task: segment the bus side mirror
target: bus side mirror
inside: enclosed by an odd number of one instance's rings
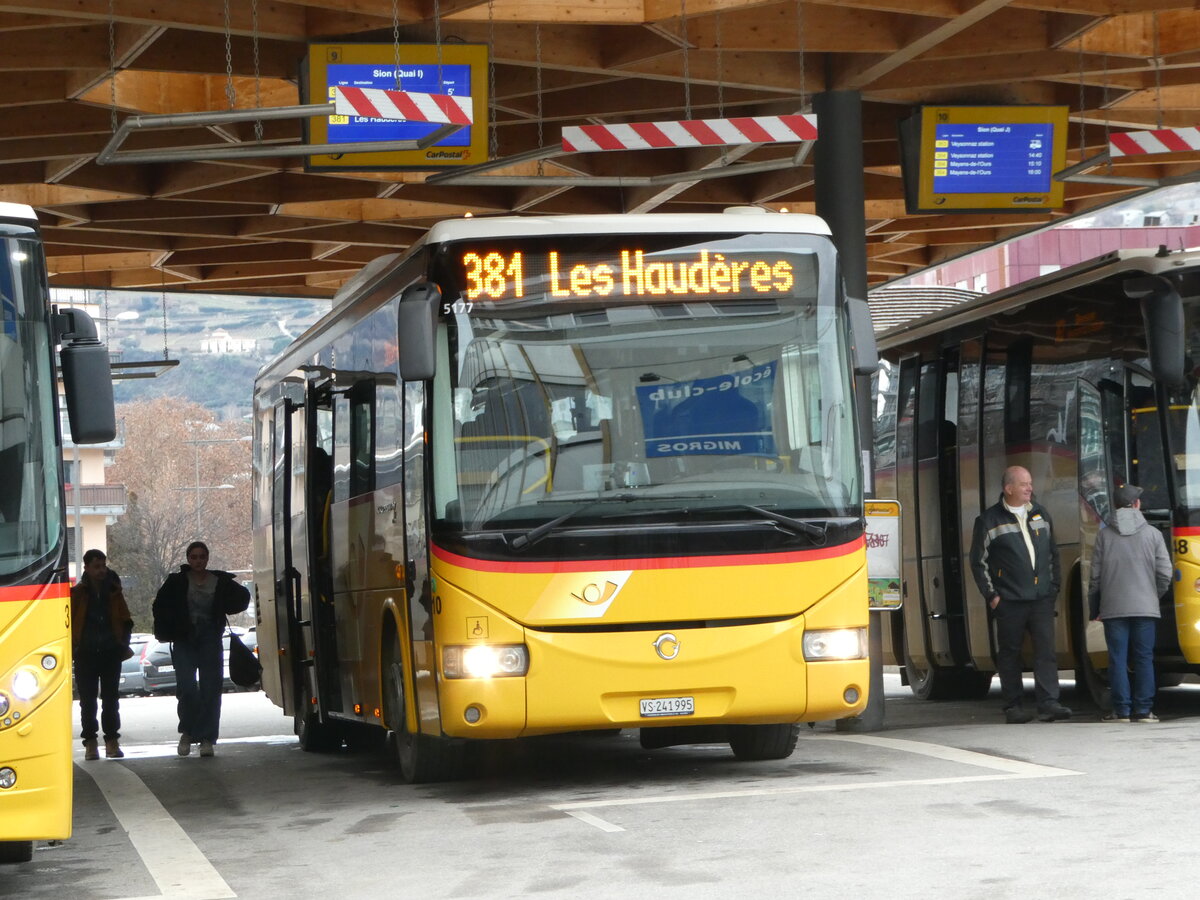
[[[1183,305],[1177,289],[1172,282],[1161,276],[1146,276],[1129,280],[1123,284],[1124,293],[1132,299],[1139,299],[1145,327],[1150,368],[1155,377],[1172,387],[1184,384],[1185,350]]]
[[[441,292],[435,284],[428,282],[412,284],[404,290],[401,296],[398,315],[398,339],[400,374],[404,381],[422,381],[432,379],[436,371],[436,325]]]
[[[58,311],[55,320],[58,340],[71,339],[60,347],[61,372],[72,442],[76,444],[106,443],[115,439],[116,431],[113,388],[108,349],[99,339],[95,323],[87,313],[79,309],[70,308]]]
[[[847,298],[846,302],[850,325],[851,357],[856,375],[873,375],[877,370],[880,363],[868,301],[857,298]]]

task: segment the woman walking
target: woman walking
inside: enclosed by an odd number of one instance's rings
[[[158,640],[172,642],[172,658],[176,676],[177,705],[180,737],[177,751],[179,756],[189,756],[192,743],[199,743],[201,757],[212,757],[218,737],[223,676],[223,634],[227,624],[226,615],[243,611],[249,606],[250,594],[229,572],[208,569],[209,549],[202,541],[189,544],[186,553],[187,563],[166,578],[153,603],[154,633]]]

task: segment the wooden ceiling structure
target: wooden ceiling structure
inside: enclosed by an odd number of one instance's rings
[[[0,66],[5,70],[0,129],[0,200],[31,204],[44,222],[52,284],[91,288],[330,296],[369,259],[407,246],[441,218],[467,215],[711,211],[748,204],[797,212],[814,212],[812,158],[782,169],[661,184],[612,185],[612,177],[702,171],[722,163],[721,150],[703,149],[592,153],[518,162],[494,174],[530,176],[495,184],[426,184],[429,171],[306,173],[301,156],[99,165],[95,159],[127,116],[226,110],[239,109],[300,105],[299,67],[312,41],[488,44],[494,152],[507,159],[558,143],[563,125],[787,114],[808,109],[814,92],[854,90],[862,95],[869,282],[874,286],[1145,189],[1127,184],[1068,183],[1066,207],[1053,213],[905,215],[896,125],[920,104],[1056,104],[1070,107],[1069,165],[1103,151],[1110,131],[1194,125],[1200,108],[1200,13],[1189,0],[394,0],[0,0]],[[284,146],[301,140],[299,120],[246,123],[134,135],[123,149],[259,140]],[[1155,180],[1200,171],[1200,153],[1128,159],[1111,172]],[[766,145],[733,154],[741,164],[794,155],[796,145]],[[561,176],[589,176],[568,185]]]

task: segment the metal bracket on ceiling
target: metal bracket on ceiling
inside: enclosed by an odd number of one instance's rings
[[[426,177],[426,184],[440,184],[482,186],[561,186],[624,187],[657,186],[777,171],[801,166],[812,149],[814,141],[803,141],[791,157],[755,163],[728,164],[709,168],[646,176],[567,175],[487,175],[482,173],[512,166],[520,163],[551,159],[574,154],[563,149],[561,145],[552,145],[470,166],[440,172]]]
[[[443,125],[420,139],[326,144],[234,142],[222,145],[201,145],[190,147],[125,151],[118,149],[132,133],[146,130],[213,126],[241,122],[286,119],[299,119],[336,114],[335,103],[322,103],[296,106],[157,115],[129,116],[121,123],[96,158],[97,164],[180,162],[216,159],[239,159],[396,151],[425,149],[459,130],[464,125],[451,123]]]
[[[1141,187],[1159,187],[1168,182],[1163,179],[1102,174],[1088,174],[1092,170],[1112,162],[1112,157],[1108,151],[1102,153],[1079,162],[1053,174],[1053,179],[1062,182],[1096,183],[1101,184],[1126,185]],[[1173,180],[1169,183],[1180,183]]]

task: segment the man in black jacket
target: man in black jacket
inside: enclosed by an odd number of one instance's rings
[[[1021,648],[1026,630],[1031,635],[1034,658],[1035,695],[1040,722],[1069,719],[1072,711],[1061,704],[1054,636],[1056,604],[1060,583],[1060,565],[1049,513],[1032,499],[1033,487],[1031,474],[1023,467],[1011,466],[1003,474],[1001,499],[976,518],[970,558],[971,569],[977,584],[996,621],[997,640],[996,665],[1000,677],[1006,721],[1011,724],[1028,723],[1034,716],[1023,708]]]

